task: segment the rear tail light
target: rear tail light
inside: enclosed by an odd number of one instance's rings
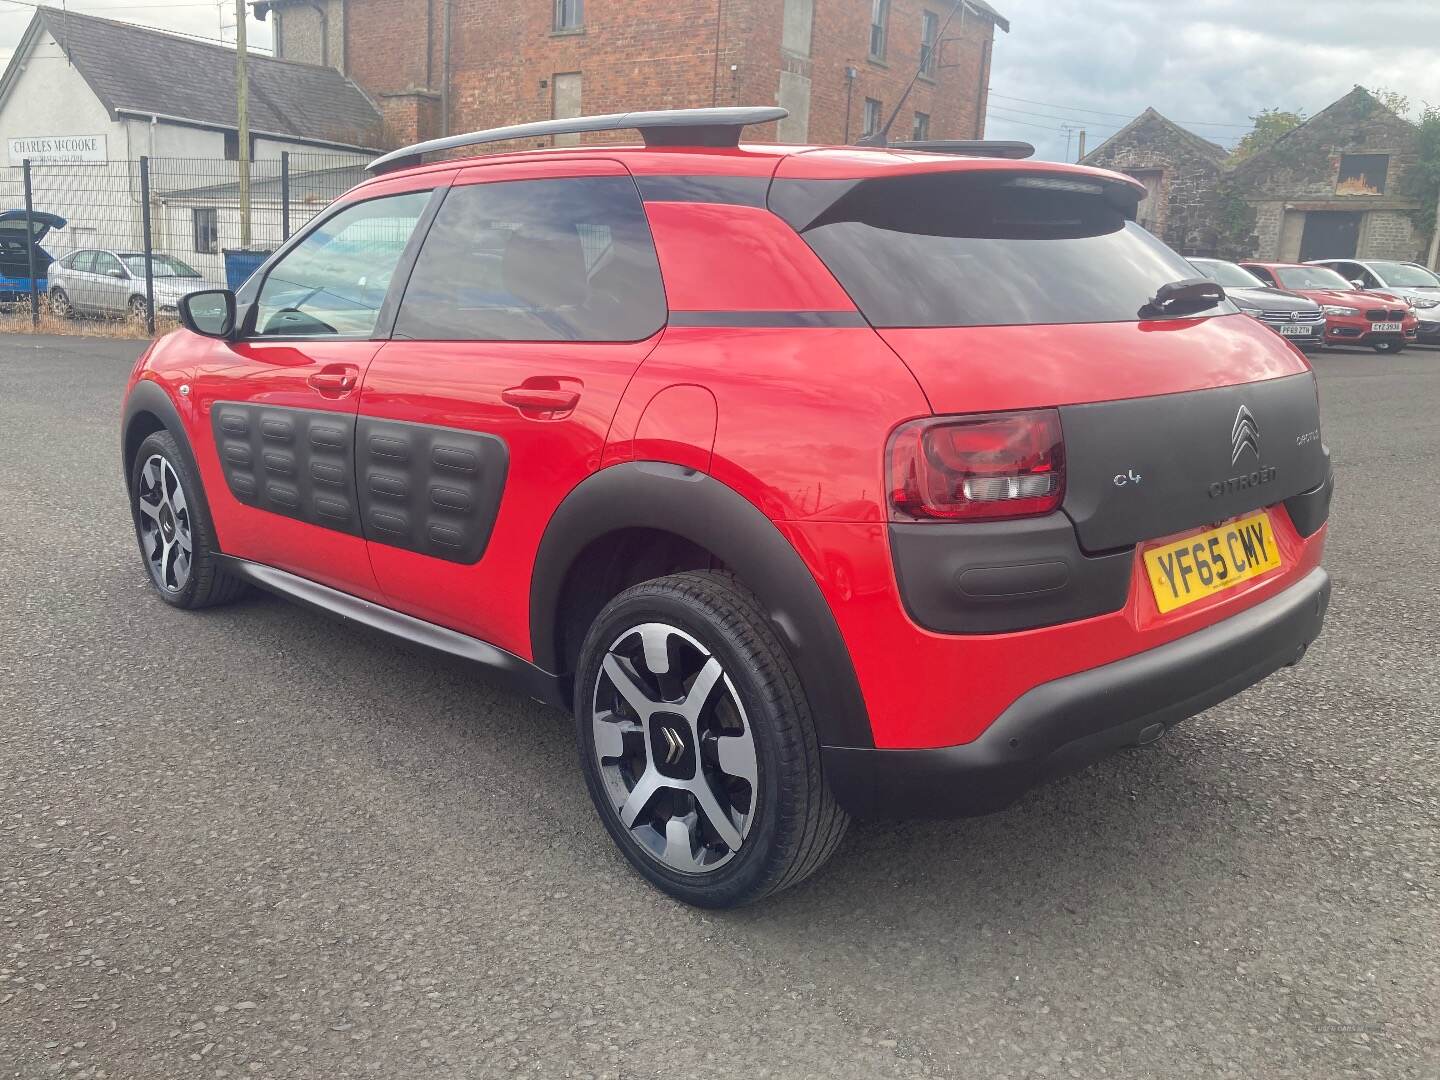
[[[892,519],[992,520],[1048,514],[1060,507],[1065,485],[1064,447],[1058,410],[1043,410],[928,419],[903,425],[891,439],[889,462]]]

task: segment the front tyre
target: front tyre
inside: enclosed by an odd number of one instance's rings
[[[1372,342],[1372,347],[1377,353],[1388,354],[1395,354],[1401,352],[1404,348],[1406,343],[1404,341],[1392,340]]]
[[[823,779],[818,741],[805,695],[792,663],[754,595],[728,574],[697,570],[638,584],[613,599],[595,620],[582,647],[576,689],[577,737],[587,786],[603,823],[630,863],[651,883],[678,899],[701,907],[722,908],[746,904],[800,881],[820,867],[835,850],[849,823]]]
[[[132,463],[130,481],[131,506],[143,562],[157,593],[169,604],[190,610],[229,602],[244,592],[244,583],[221,569],[217,544],[200,483],[172,434],[163,430],[149,435],[141,444]]]

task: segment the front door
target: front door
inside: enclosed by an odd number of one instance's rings
[[[652,347],[667,317],[659,267],[638,190],[626,169],[611,159],[469,167],[456,175],[420,252],[397,315],[394,337],[372,361],[364,382],[357,436],[359,494],[377,582],[392,606],[529,657],[529,573],[543,530],[563,497],[598,466],[608,428],[628,381]]]
[[[390,284],[433,193],[423,189],[352,202],[323,219],[268,270],[236,342],[216,341],[197,367],[192,390],[201,431],[196,432],[203,476],[221,548],[229,554],[270,565],[373,600],[378,596],[363,540],[354,482],[355,418],[361,378],[385,338]]]
[[[1300,252],[1300,261],[1352,258],[1356,255],[1361,216],[1360,212],[1319,211],[1306,212]]]

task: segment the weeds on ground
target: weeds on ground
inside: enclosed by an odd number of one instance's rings
[[[42,302],[37,323],[33,325],[28,305],[24,304],[0,310],[0,334],[23,334],[62,335],[144,340],[151,337],[143,321],[127,317],[110,319],[73,317],[59,318],[49,311],[48,306]],[[157,337],[167,333],[177,325],[173,318],[157,317],[155,331]]]

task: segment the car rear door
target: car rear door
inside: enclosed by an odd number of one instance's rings
[[[403,268],[413,257],[418,228],[443,181],[432,178],[362,192],[324,215],[242,291],[241,331],[236,341],[212,341],[193,378],[193,397],[202,430],[196,434],[197,452],[220,542],[226,553],[273,566],[366,598],[378,598],[365,547],[355,493],[354,466],[355,416],[361,377],[389,331]]]
[[[358,493],[376,579],[391,606],[529,656],[528,607],[530,570],[541,535],[560,500],[597,465],[621,394],[666,322],[666,309],[657,260],[636,183],[615,160],[597,158],[478,166],[461,171],[449,189],[420,251],[397,315],[393,339],[374,357],[365,376],[357,434]]]

